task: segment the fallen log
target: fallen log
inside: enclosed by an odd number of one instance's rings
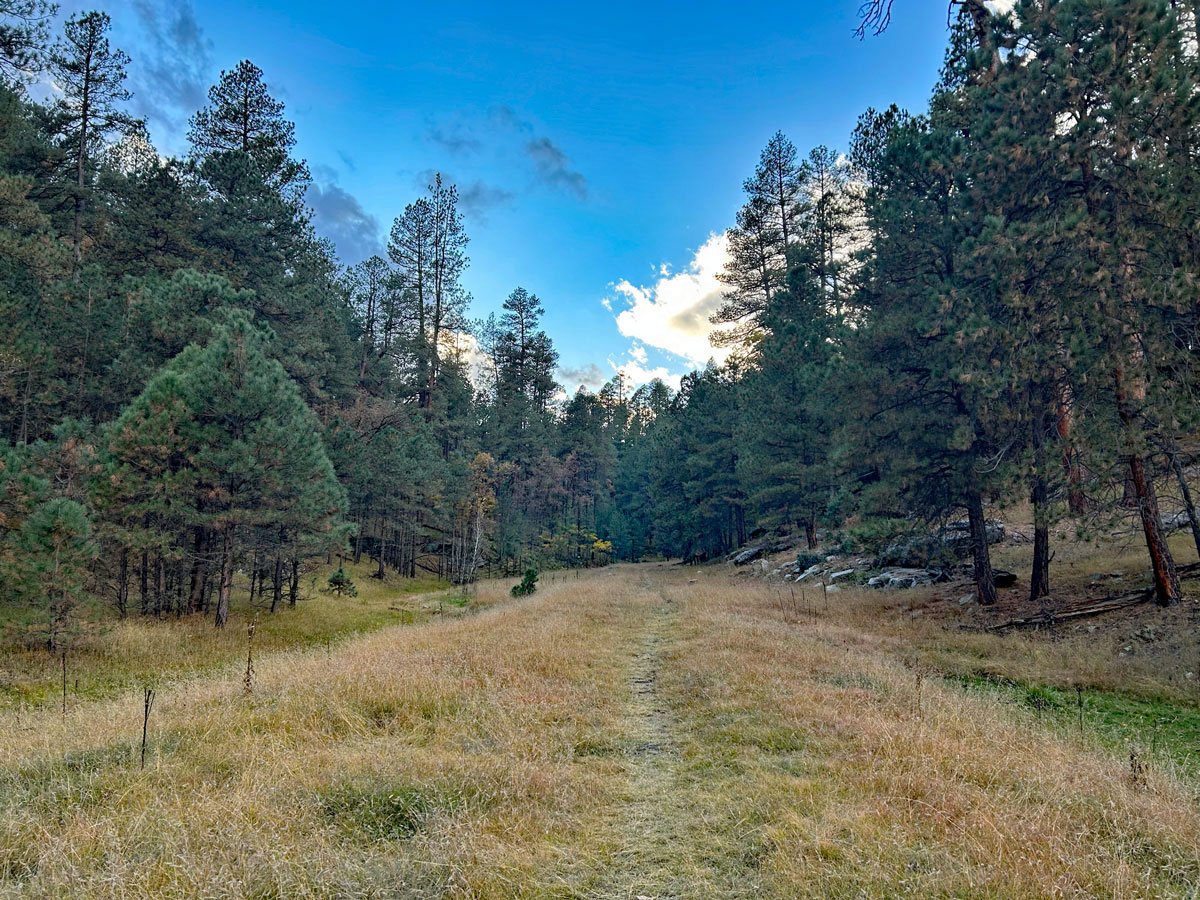
[[[1084,619],[1127,608],[1150,601],[1154,596],[1154,587],[1151,586],[1122,594],[1083,602],[1056,612],[1051,611],[1032,616],[1009,620],[986,628],[985,631],[996,632],[1027,627],[1050,626],[1068,621]],[[1181,578],[1192,578],[1200,575],[1200,562],[1177,567],[1177,572]]]

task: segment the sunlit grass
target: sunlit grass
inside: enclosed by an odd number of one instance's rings
[[[1124,751],[1060,726],[1030,706],[939,679],[918,646],[932,647],[937,628],[898,621],[873,593],[844,592],[826,609],[796,614],[769,583],[730,579],[722,570],[626,566],[548,580],[528,599],[510,599],[511,580],[480,585],[476,615],[451,619],[426,597],[427,620],[306,649],[262,650],[252,693],[245,694],[237,665],[164,684],[151,716],[147,767],[139,769],[142,699],[130,694],[58,711],[0,712],[0,895],[39,897],[210,897],[697,898],[1122,898],[1190,898],[1200,883],[1200,822],[1195,781],[1151,759],[1135,774]],[[972,647],[1007,666],[1004,642]]]

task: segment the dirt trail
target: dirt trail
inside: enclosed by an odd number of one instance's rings
[[[687,880],[680,875],[681,849],[686,846],[686,814],[677,785],[677,768],[681,758],[678,737],[679,722],[660,688],[660,678],[674,640],[675,608],[661,590],[644,574],[641,580],[641,611],[643,624],[632,647],[633,654],[625,712],[622,724],[625,769],[629,784],[627,802],[617,811],[615,824],[620,848],[614,858],[614,864],[595,897],[629,900],[648,898],[659,900],[680,896],[678,886]]]

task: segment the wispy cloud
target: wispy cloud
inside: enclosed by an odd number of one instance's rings
[[[483,221],[489,212],[495,208],[508,205],[514,198],[514,194],[508,190],[487,184],[479,180],[460,185],[459,194],[460,205],[465,215],[477,221]]]
[[[144,35],[144,45],[136,49],[130,69],[130,85],[133,92],[132,108],[135,114],[145,117],[162,132],[157,139],[172,151],[182,151],[188,116],[205,104],[212,71],[213,44],[197,22],[191,0],[134,0],[133,7]]]
[[[510,106],[496,105],[487,110],[486,114],[472,118],[460,118],[430,125],[425,132],[426,140],[447,153],[465,161],[454,165],[465,165],[467,158],[475,156],[486,148],[511,167],[522,164],[531,166],[535,181],[531,184],[570,194],[582,200],[588,199],[589,187],[586,176],[573,165],[570,157],[561,145]],[[480,192],[479,200],[486,209],[506,203],[513,198],[513,191],[488,185],[488,190]],[[459,185],[461,192],[466,195],[469,185],[465,182]],[[474,182],[483,188],[484,182]]]
[[[306,194],[306,199],[313,211],[313,225],[318,234],[332,241],[337,249],[342,262],[350,264],[356,263],[383,250],[380,224],[376,217],[366,211],[357,198],[339,186],[330,173],[325,173],[327,177],[313,181]]]
[[[591,391],[595,392],[599,390],[607,380],[604,372],[598,364],[590,363],[585,365],[574,367],[566,366],[558,368],[555,373],[557,381],[563,385],[568,394],[572,394],[580,387],[584,387]]]
[[[450,131],[438,126],[433,126],[428,130],[426,135],[429,140],[456,155],[463,155],[477,151],[482,148],[482,142],[476,138],[457,130]]]
[[[570,159],[562,149],[548,137],[538,137],[526,142],[525,152],[533,162],[536,173],[545,184],[575,194],[580,200],[587,200],[587,179],[579,172],[570,168]]]
[[[433,183],[436,176],[440,174],[444,184],[456,186],[458,190],[459,206],[465,216],[477,222],[486,221],[488,213],[497,208],[508,204],[516,197],[512,192],[498,186],[492,185],[478,179],[467,181],[461,181],[452,174],[444,170],[426,169],[414,175],[413,184],[419,190],[423,190]]]

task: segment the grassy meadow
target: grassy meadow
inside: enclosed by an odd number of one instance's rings
[[[216,670],[246,660],[248,623],[255,623],[254,646],[260,652],[322,646],[383,627],[425,620],[433,616],[461,614],[475,600],[433,578],[405,579],[390,574],[384,581],[371,577],[375,567],[365,563],[357,567],[345,566],[357,589],[357,596],[339,596],[322,590],[335,566],[320,565],[303,577],[296,609],[290,609],[285,601],[282,610],[270,615],[269,602],[249,604],[249,582],[241,575],[235,580],[230,619],[225,629],[214,629],[210,616],[151,618],[134,614],[122,621],[98,603],[83,611],[80,627],[67,643],[67,707],[94,700],[105,699],[185,675]],[[62,655],[47,653],[40,642],[30,641],[27,615],[10,608],[0,644],[0,707],[32,710],[50,705],[61,710],[63,690]]]
[[[143,698],[131,691],[33,710],[8,707],[0,719],[0,897],[485,898],[1192,898],[1200,888],[1200,781],[1183,760],[1186,739],[1127,742],[1105,729],[1095,700],[1080,733],[1062,679],[1087,678],[1101,662],[1067,641],[966,631],[892,607],[900,595],[846,590],[806,609],[772,582],[732,577],[722,569],[648,564],[545,576],[532,598],[511,599],[508,581],[482,584],[465,617],[429,596],[338,600],[420,609],[407,624],[361,623],[377,630],[331,641],[279,637],[256,650],[253,690],[244,687],[244,631],[223,667],[192,666],[161,686],[150,716],[145,769],[140,765]],[[1088,695],[1146,704],[1149,674],[1138,672],[1135,691],[1092,683]],[[1155,701],[1174,711],[1194,709],[1195,698],[1178,686]]]

